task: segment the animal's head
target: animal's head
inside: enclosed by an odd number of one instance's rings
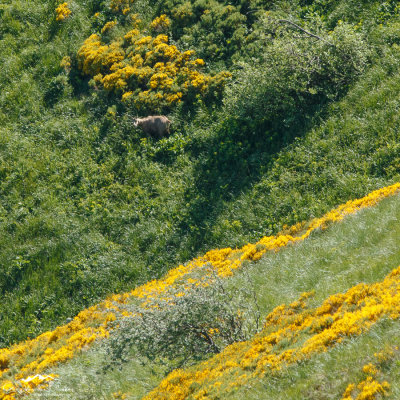
[[[137,127],[139,123],[138,122],[138,118],[133,118],[133,124],[136,128]]]

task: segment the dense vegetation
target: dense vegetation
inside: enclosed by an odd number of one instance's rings
[[[400,251],[398,247],[400,199],[398,194],[330,226],[323,232],[317,230],[304,241],[283,247],[279,252],[268,252],[258,263],[248,263],[232,277],[218,280],[210,287],[187,291],[184,296],[175,298],[167,307],[141,309],[140,318],[119,318],[116,322],[119,327],[108,340],[101,340],[89,350],[79,353],[69,362],[49,370],[59,376],[48,391],[38,391],[32,398],[51,399],[66,393],[72,399],[102,398],[149,399],[195,399],[205,393],[208,398],[339,399],[345,399],[344,392],[353,384],[352,399],[376,400],[382,398],[397,398],[400,391],[397,332],[399,327],[398,306],[400,297],[398,290]],[[228,331],[232,335],[239,333],[249,340],[238,342],[216,355],[206,337],[197,336],[189,327],[209,331],[214,344],[220,345],[229,340]],[[319,335],[325,335],[324,347],[318,349],[318,339],[300,360],[290,360],[290,350],[301,351],[309,339],[314,340]],[[386,301],[376,303],[367,297],[376,295],[376,290],[382,288],[382,280],[396,270],[386,282],[386,290],[396,280],[396,288],[387,296]],[[254,362],[250,356],[251,349],[260,357],[287,354],[287,359],[275,359],[281,368]],[[162,392],[160,381],[178,365],[185,369],[174,370],[165,380],[171,383]],[[338,331],[329,328],[340,314],[345,318],[339,322]],[[175,287],[175,294],[191,280],[187,277]],[[154,297],[154,304],[162,305],[162,292],[160,298]],[[270,346],[261,340],[269,334]],[[311,319],[315,320],[310,326],[300,326]],[[132,303],[125,307],[137,311],[136,305]],[[192,365],[196,358],[207,362]],[[230,324],[232,317],[242,324]],[[340,306],[345,297],[347,304]],[[314,314],[314,309],[319,309],[320,313]]]
[[[164,274],[170,267],[217,246],[238,246],[281,229],[283,225],[311,218],[348,199],[360,196],[399,178],[400,154],[398,119],[400,78],[398,74],[400,21],[397,1],[369,1],[355,3],[347,0],[242,2],[145,0],[71,1],[64,5],[55,1],[41,0],[28,4],[19,0],[5,0],[0,6],[0,221],[0,289],[2,296],[0,319],[0,347],[50,329],[110,293],[124,290]],[[158,141],[133,128],[133,116],[164,112],[173,122],[171,136]],[[97,57],[81,47],[95,33]],[[139,70],[140,80],[125,70],[129,65]],[[137,42],[145,38],[140,61]]]

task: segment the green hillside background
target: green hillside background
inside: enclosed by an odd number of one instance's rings
[[[340,204],[400,180],[399,110],[400,106],[400,7],[397,1],[303,0],[290,1],[144,0],[73,0],[63,6],[70,14],[55,11],[64,3],[46,0],[4,0],[0,6],[0,349],[61,326],[76,314],[113,293],[124,292],[164,275],[168,270],[214,248],[237,247],[283,230],[288,226],[320,216]],[[318,300],[366,280],[377,281],[398,265],[396,224],[386,234],[394,249],[387,249],[381,241],[374,253],[364,250],[383,233],[369,236],[362,226],[353,229],[366,240],[358,243],[374,272],[368,273],[335,258],[341,269],[355,272],[344,285],[316,290]],[[334,278],[315,274],[320,265],[311,271],[305,290],[290,286],[286,297],[280,273],[260,293],[276,290],[261,302],[264,316],[276,305],[296,300],[300,292],[328,284]],[[165,113],[172,122],[170,136],[160,139],[149,137],[133,126],[133,117]],[[157,77],[108,81],[103,79],[131,63],[137,69],[160,71]],[[385,226],[381,219],[397,220],[398,209],[389,211],[371,211],[373,229]],[[148,386],[137,389],[136,395],[144,395],[172,365],[161,367],[155,378],[143,377]],[[142,50],[143,64],[132,62],[138,48],[127,35],[135,29],[136,40],[147,41]],[[175,52],[175,59],[157,50],[153,40],[163,34],[167,39],[166,50]],[[170,59],[174,84],[162,86],[161,76]],[[84,53],[82,45],[95,33],[101,43]],[[288,262],[288,277],[303,269]],[[256,386],[250,390],[249,398],[267,393]],[[315,365],[297,369],[293,374],[308,374],[307,368],[318,368],[318,360]],[[314,247],[306,253],[331,261]],[[110,377],[110,386],[100,392],[109,395],[115,382]],[[73,374],[79,360],[65,366]],[[394,329],[378,328],[389,338]],[[321,249],[330,241],[321,237]],[[347,363],[338,349],[336,357]],[[83,390],[76,398],[88,398]],[[344,390],[340,381],[336,389]]]
[[[208,9],[217,20],[225,2],[194,3],[190,7],[199,10],[184,27],[177,26],[169,32],[170,40],[183,49],[192,48],[206,61],[206,71],[230,70],[233,76],[221,98],[205,102],[200,96],[166,111],[174,123],[171,136],[158,141],[147,138],[132,126],[132,118],[139,113],[135,108],[126,106],[115,93],[92,89],[74,61],[69,74],[59,64],[66,55],[74,60],[85,39],[100,29],[93,21],[93,15],[101,10],[105,22],[110,4],[85,1],[70,2],[71,15],[63,21],[56,21],[56,1],[25,2],[12,0],[1,4],[1,69],[0,73],[1,137],[1,255],[0,284],[3,298],[0,337],[1,347],[52,328],[109,293],[121,291],[162,275],[172,266],[216,246],[238,246],[263,235],[278,231],[283,226],[319,215],[335,205],[395,181],[399,177],[398,106],[398,11],[396,2],[365,2],[357,4],[345,1],[248,3],[236,3],[240,48],[229,46],[231,32],[218,43],[218,57],[199,44],[198,50],[194,45],[195,37],[206,37],[214,32],[201,16]],[[139,1],[129,6],[147,22],[164,12],[173,18],[174,8],[187,7],[192,3],[150,3]],[[317,41],[284,23],[277,23],[277,19],[290,19],[325,39]],[[335,48],[324,41],[335,41]]]

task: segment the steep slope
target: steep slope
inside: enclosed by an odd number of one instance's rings
[[[111,293],[123,291],[160,276],[175,265],[219,246],[239,247],[266,234],[276,234],[282,226],[321,215],[334,206],[395,181],[398,177],[398,61],[398,9],[390,2],[369,2],[362,7],[350,1],[288,4],[284,2],[243,2],[234,6],[223,2],[177,2],[117,1],[96,2],[74,1],[59,8],[58,2],[44,0],[30,4],[29,11],[23,1],[13,0],[1,4],[0,137],[0,288],[3,298],[0,325],[0,347],[46,332]],[[132,30],[127,16],[140,13],[142,33],[155,38],[160,28],[181,55],[201,36],[219,43],[209,48],[204,41],[194,49],[205,61],[203,77],[229,69],[234,78],[219,99],[202,98],[197,92],[185,92],[188,99],[167,111],[174,121],[173,135],[160,141],[146,138],[132,127],[131,118],[143,110],[120,100],[122,93],[104,90],[80,68],[78,54],[86,39],[97,33],[104,48]],[[312,41],[278,20],[291,17],[309,31],[316,29],[324,41]],[[217,23],[225,38],[212,38]],[[171,26],[160,16],[166,12]]]
[[[326,295],[333,294],[337,290],[345,290],[360,280],[374,281],[388,272],[391,264],[399,262],[399,231],[398,218],[399,196],[395,195],[377,207],[330,228],[327,234],[314,236],[308,239],[304,246],[293,246],[278,255],[272,254],[253,269],[247,264],[245,269],[246,273],[234,278],[233,282],[228,280],[228,288],[238,294],[238,288],[252,286],[259,300],[257,308],[264,314],[283,301],[294,300],[302,290],[316,289],[315,303],[321,301]],[[127,295],[117,296],[80,314],[73,322],[53,332],[49,332],[30,342],[22,343],[9,350],[5,349],[0,353],[3,368],[19,369],[18,378],[34,373],[39,373],[60,362],[65,361],[75,356],[78,350],[91,344],[95,339],[108,336],[107,323],[116,319],[118,307],[131,296],[145,297],[146,302],[155,297],[168,305],[179,297],[182,290],[190,290],[188,286],[196,287],[196,282],[208,282],[212,276],[205,280],[204,272],[209,274],[209,269],[200,266],[211,262],[214,270],[223,276],[232,275],[227,273],[229,264],[234,270],[239,266],[238,261],[257,260],[269,248],[260,245],[267,242],[266,237],[257,245],[249,245],[240,250],[221,249],[219,258],[214,257],[219,251],[212,251],[203,258],[188,264],[188,268],[181,266],[170,274],[164,281],[152,282]],[[398,192],[399,184],[370,194],[365,198],[341,206],[320,219],[311,222],[303,235],[282,235],[274,239],[268,239],[271,244],[270,249],[275,249],[304,240],[314,231],[326,227],[328,223],[336,221],[363,208],[372,206],[382,199]],[[89,376],[101,372],[82,371],[78,364],[71,363],[73,370],[67,368],[67,376],[73,374]],[[299,260],[313,267],[302,270],[298,265]],[[79,388],[74,388],[78,397],[88,395],[85,391],[80,393]],[[336,261],[338,265],[334,269],[326,270],[327,266]],[[195,264],[200,274],[198,279],[192,270]],[[11,393],[10,384],[3,381],[3,387]],[[68,384],[69,378],[62,378],[62,371],[60,379],[63,385]],[[266,261],[275,265],[269,265],[267,276],[265,272]],[[143,383],[148,382],[152,367],[150,369]],[[87,365],[93,364],[100,368],[97,361],[92,360]],[[292,228],[292,234],[302,228],[298,226]],[[3,373],[3,379],[10,375],[6,369]],[[293,274],[302,278],[296,281],[292,279]],[[382,225],[375,224],[378,217],[382,221]],[[142,368],[137,360],[135,370]],[[103,357],[101,348],[97,358]],[[105,386],[116,386],[114,381]],[[286,308],[278,307],[277,311],[282,311]],[[132,393],[140,393],[137,387]],[[287,315],[294,317],[294,311]],[[360,265],[368,268],[360,269]]]

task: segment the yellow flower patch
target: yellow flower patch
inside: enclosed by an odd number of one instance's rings
[[[151,29],[156,32],[160,32],[165,31],[169,28],[171,24],[171,20],[164,14],[163,14],[152,21],[150,25]]]
[[[110,8],[113,12],[117,13],[121,13],[124,15],[128,14],[130,10],[130,6],[133,2],[133,0],[111,0],[110,4]]]
[[[342,220],[345,216],[354,213],[363,208],[373,206],[381,200],[398,192],[400,187],[399,183],[373,192],[363,198],[351,201],[331,211],[322,217],[311,221],[305,229],[304,233],[300,233],[304,225],[298,224],[288,229],[289,234],[265,237],[255,244],[248,244],[239,249],[224,248],[212,250],[188,263],[171,270],[164,278],[152,281],[129,292],[112,296],[104,301],[81,312],[69,323],[50,332],[46,332],[34,339],[25,341],[8,348],[0,349],[0,400],[6,400],[14,386],[13,382],[42,373],[49,368],[73,358],[78,352],[92,344],[95,340],[107,337],[110,331],[109,325],[115,318],[117,312],[126,317],[135,317],[121,310],[120,304],[126,304],[133,296],[142,300],[144,305],[155,298],[173,302],[172,291],[182,296],[193,287],[211,285],[214,276],[229,277],[247,261],[257,260],[268,251],[277,251],[287,245],[304,240],[316,229],[324,229],[331,223]],[[225,374],[236,371],[238,381],[245,382],[250,376],[248,369],[257,374],[262,374],[268,369],[274,368],[279,369],[282,365],[310,357],[314,353],[323,351],[341,340],[344,336],[360,334],[385,315],[397,319],[400,311],[400,286],[398,280],[400,269],[397,269],[381,283],[373,285],[357,285],[346,293],[331,296],[316,310],[307,310],[306,301],[313,293],[305,293],[296,302],[278,307],[267,316],[263,334],[256,337],[253,341],[233,344],[215,358],[217,367],[202,364],[202,369],[195,372],[175,371],[158,388],[178,390],[172,383],[171,376],[176,380],[183,382],[179,390],[181,394],[185,393],[186,381],[213,380],[212,376],[223,382],[220,377]],[[285,338],[295,344],[304,330],[309,330],[314,334],[298,348],[293,348],[277,353],[270,349]],[[12,367],[20,371],[17,375],[12,377],[9,372]],[[243,357],[238,360],[238,353],[242,353]],[[184,287],[183,291],[175,290]],[[31,361],[33,354],[36,358]]]
[[[221,91],[231,74],[225,71],[212,76],[201,71],[206,63],[201,59],[194,59],[195,52],[191,50],[182,52],[175,46],[168,43],[168,35],[159,32],[166,32],[171,22],[164,14],[157,18],[150,24],[150,31],[160,34],[155,36],[147,35],[139,29],[141,21],[135,14],[132,18],[132,29],[109,43],[104,42],[101,35],[95,33],[85,40],[77,55],[80,69],[87,75],[93,78],[96,84],[108,91],[112,91],[118,94],[124,102],[131,101],[139,109],[150,109],[154,110],[172,106],[191,96],[198,94],[205,95],[212,85],[212,91]],[[116,25],[115,20],[106,23],[100,33],[105,34]]]
[[[34,389],[45,389],[48,387],[48,383],[54,380],[58,376],[54,374],[48,375],[42,375],[28,376],[27,378],[18,380],[14,383],[10,381],[6,381],[0,388],[1,390],[0,395],[0,399],[5,400],[15,400],[21,398],[21,396],[27,395],[33,392]]]
[[[117,22],[115,21],[110,21],[106,23],[101,30],[101,33],[104,33],[110,30],[116,25],[117,25]]]
[[[68,3],[66,2],[64,2],[57,7],[55,11],[56,11],[56,21],[62,21],[69,17],[71,13],[71,11],[68,7]]]

